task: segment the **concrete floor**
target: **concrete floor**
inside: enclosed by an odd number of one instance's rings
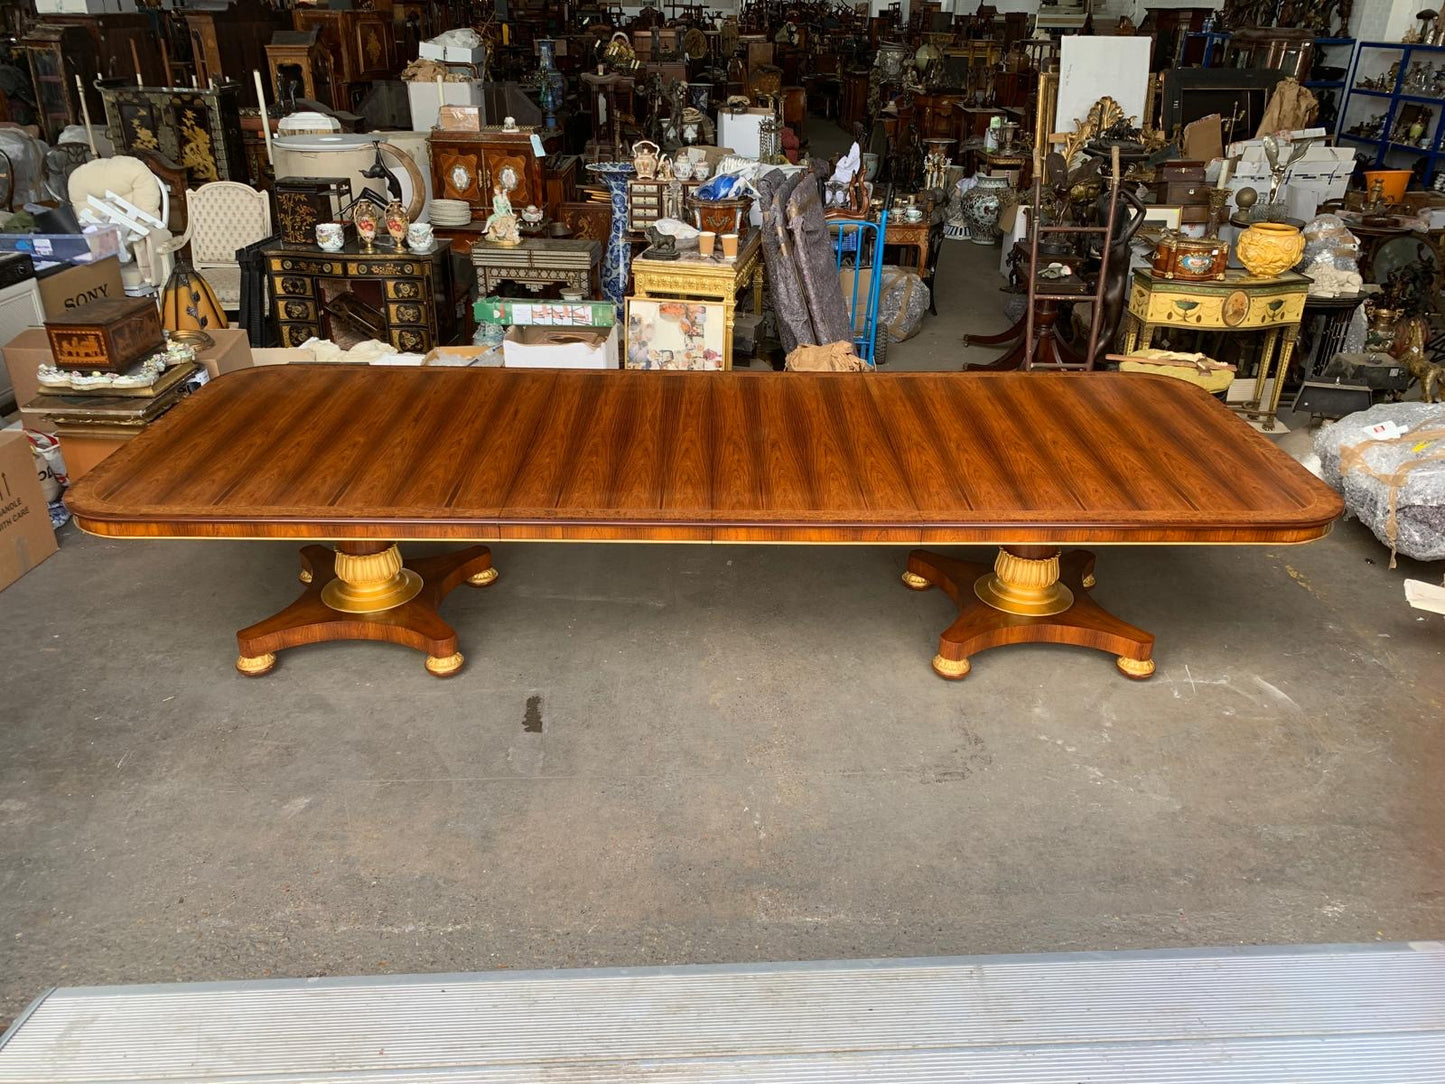
[[[986,652],[962,684],[938,680],[927,665],[953,610],[941,593],[911,594],[898,583],[905,550],[883,547],[497,546],[498,584],[454,593],[443,611],[461,632],[469,668],[452,682],[429,678],[415,652],[379,644],[326,645],[287,652],[273,676],[248,681],[233,672],[234,630],[284,605],[297,590],[291,544],[99,540],[65,528],[60,552],[0,595],[0,1019],[52,984],[1216,944],[1431,939],[1445,933],[1445,624],[1404,606],[1403,578],[1441,579],[1440,565],[1387,567],[1387,552],[1356,523],[1343,523],[1327,541],[1299,548],[1121,547],[1100,552],[1098,598],[1158,636],[1156,678],[1132,684],[1099,652],[1042,646]],[[889,361],[896,368],[957,367],[961,333],[1002,328],[991,249],[950,242],[938,279],[948,301]]]

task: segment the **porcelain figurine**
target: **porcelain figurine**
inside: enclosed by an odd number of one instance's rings
[[[501,185],[497,184],[493,188],[493,211],[484,224],[484,239],[493,244],[505,246],[515,246],[521,242],[519,223],[508,198]]]

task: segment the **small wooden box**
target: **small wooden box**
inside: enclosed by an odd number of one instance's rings
[[[1170,183],[1194,183],[1203,184],[1205,180],[1205,163],[1197,161],[1178,160],[1164,163],[1160,168],[1160,175],[1163,181]]]
[[[1229,243],[1219,239],[1196,239],[1167,234],[1157,243],[1151,264],[1155,274],[1167,279],[1189,281],[1224,280],[1229,256]]]
[[[47,321],[45,326],[55,364],[59,368],[73,371],[121,373],[151,354],[164,348],[165,343],[157,307],[153,300],[144,298],[98,300],[72,310],[65,320]]]

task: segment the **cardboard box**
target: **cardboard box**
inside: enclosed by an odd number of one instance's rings
[[[440,103],[435,82],[410,81],[406,84],[412,122],[411,127],[413,131],[428,132],[436,126]],[[446,105],[481,107],[483,103],[481,82],[471,80],[464,82],[445,82],[441,83]]]
[[[491,348],[482,345],[468,344],[470,345],[439,346],[428,352],[424,357],[421,364],[425,367],[465,367],[482,364],[485,356],[491,352]]]
[[[215,342],[215,346],[197,353],[197,361],[203,365],[211,379],[232,371],[251,367],[255,364],[246,331],[238,328],[209,331]]]
[[[503,367],[575,369],[619,369],[618,327],[614,324],[611,328],[589,327],[561,328],[516,326],[509,328],[503,340]]]
[[[126,298],[121,281],[119,258],[108,257],[93,263],[73,265],[38,278],[38,284],[47,319],[65,319],[71,310],[97,300]]]
[[[257,366],[278,365],[296,363],[308,363],[316,361],[315,353],[307,348],[292,347],[290,348],[256,348],[251,351],[253,364]]]
[[[16,404],[20,408],[26,427],[53,434],[54,428],[50,423],[25,416],[24,407],[41,393],[36,373],[39,364],[51,362],[51,355],[48,337],[43,327],[25,329],[0,349],[4,356],[4,362],[14,389]]]
[[[114,435],[61,435],[59,439],[61,453],[65,461],[67,477],[72,484],[91,470],[106,458],[125,445],[133,437]]]
[[[610,301],[581,300],[577,301],[536,301],[491,297],[477,301],[474,306],[474,315],[477,323],[530,326],[569,327],[608,327],[616,322],[616,306]]]
[[[0,430],[0,591],[58,550],[30,445],[21,429]]]

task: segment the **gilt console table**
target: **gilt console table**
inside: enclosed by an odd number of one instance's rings
[[[1209,281],[1170,280],[1154,275],[1150,269],[1136,269],[1133,275],[1128,301],[1123,353],[1130,354],[1137,348],[1148,349],[1155,330],[1164,329],[1223,332],[1264,332],[1253,398],[1240,408],[1251,417],[1261,418],[1265,429],[1273,429],[1284,381],[1299,333],[1312,279],[1292,271],[1270,278],[1260,278],[1238,269],[1227,270],[1223,280]],[[1276,378],[1266,403],[1266,385],[1272,362]]]
[[[762,314],[764,266],[761,256],[761,232],[751,228],[740,240],[739,251],[735,259],[726,261],[720,254],[720,239],[712,257],[703,257],[695,250],[684,252],[675,260],[648,259],[645,255],[634,259],[631,266],[635,297],[657,299],[688,299],[721,301],[725,309],[724,368],[731,369],[737,296],[751,285],[753,313]]]
[[[1001,546],[992,567],[918,548],[909,553],[903,580],[910,589],[941,588],[958,607],[958,617],[942,634],[933,667],[942,677],[962,678],[978,651],[1006,644],[1048,641],[1106,650],[1131,679],[1152,674],[1153,635],[1114,617],[1093,600],[1093,554],[1058,547],[1073,543],[1282,544],[1324,536],[1343,509],[1339,496],[1199,388],[1167,377],[1121,373],[779,374],[291,365],[240,370],[206,385],[76,483],[65,499],[84,531],[114,537],[310,539],[301,552],[303,594],[289,608],[238,633],[241,673],[265,674],[281,649],[333,639],[385,640],[421,649],[432,674],[451,675],[463,665],[456,634],[437,614],[443,595],[463,582],[482,587],[496,579],[488,547],[474,544],[451,554],[404,561],[396,540],[634,541],[945,545],[985,543]]]
[[[528,238],[513,246],[499,245],[478,239],[471,244],[470,255],[477,274],[478,297],[494,296],[500,283],[509,280],[535,293],[553,284],[581,290],[590,298],[599,296],[602,245],[596,241],[576,239]]]

